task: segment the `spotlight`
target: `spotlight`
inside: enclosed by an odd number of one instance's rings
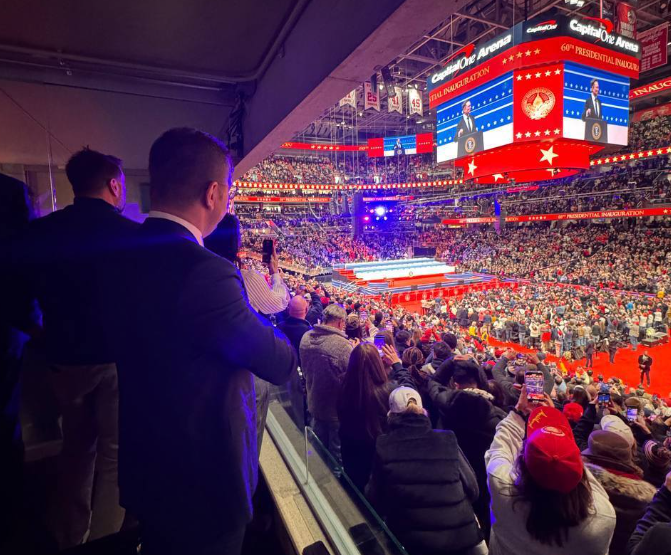
[[[386,213],[386,208],[383,206],[379,206],[375,208],[374,211],[377,216],[384,216]]]
[[[377,218],[376,216],[376,221],[379,221],[380,219],[379,215]]]
[[[387,216],[384,216],[383,219],[384,220],[386,221],[388,219]]]
[[[368,216],[366,216],[362,219],[366,222],[368,222],[370,219],[370,217]]]

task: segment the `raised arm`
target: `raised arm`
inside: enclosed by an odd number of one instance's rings
[[[247,369],[261,378],[275,384],[287,382],[291,373],[297,366],[297,356],[286,337],[269,323],[263,322],[246,300],[241,277],[232,264],[220,259],[212,259],[196,267],[191,275],[188,289],[207,293],[180,299],[180,313],[185,315],[187,324],[193,331],[194,343],[193,347],[204,355],[208,354],[220,357],[223,363],[222,368],[227,365]]]

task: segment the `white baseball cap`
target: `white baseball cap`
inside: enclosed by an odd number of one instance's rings
[[[409,387],[398,387],[392,391],[389,397],[389,414],[396,413],[403,413],[412,402],[420,408],[423,408],[421,396],[416,390]]]

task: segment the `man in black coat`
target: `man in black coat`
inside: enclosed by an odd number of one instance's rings
[[[118,282],[123,293],[112,319],[118,333],[120,390],[120,487],[122,504],[138,518],[143,530],[143,554],[218,554],[240,554],[245,528],[252,515],[252,498],[257,482],[258,457],[255,418],[254,375],[277,385],[286,382],[296,367],[297,357],[286,338],[250,308],[239,273],[233,264],[202,247],[203,236],[211,233],[227,211],[232,165],[227,147],[211,135],[183,127],[166,132],[152,145],[149,161],[152,210],[137,234],[135,246],[119,260]]]
[[[643,354],[638,357],[638,363],[640,371],[640,383],[639,387],[643,386],[644,377],[647,378],[647,382],[648,388],[650,385],[650,372],[653,360],[649,355],[646,349]]]
[[[84,148],[71,157],[66,166],[66,172],[74,193],[74,204],[33,221],[22,239],[16,243],[12,259],[29,294],[36,298],[44,317],[44,342],[52,383],[62,416],[63,447],[60,459],[56,501],[52,525],[57,542],[62,549],[80,544],[87,535],[92,540],[119,531],[125,514],[119,504],[117,481],[118,457],[118,383],[114,345],[117,338],[116,332],[107,334],[107,306],[126,294],[118,283],[110,282],[108,287],[101,286],[114,269],[112,258],[128,246],[139,225],[119,215],[127,197],[121,159]]]
[[[492,404],[494,397],[488,391],[487,383],[478,366],[473,360],[458,356],[443,365],[428,383],[428,393],[434,406],[439,414],[438,424],[440,428],[453,431],[465,456],[473,468],[478,482],[479,496],[472,506],[487,538],[490,527],[489,504],[490,499],[487,484],[487,475],[484,460],[484,454],[489,448],[494,437],[497,425],[506,415],[504,411]]]
[[[304,429],[305,423],[309,421],[306,417],[307,405],[305,379],[300,368],[300,343],[304,335],[313,328],[305,318],[308,311],[308,304],[304,297],[297,295],[290,300],[287,310],[288,316],[276,327],[287,336],[297,355],[299,367],[291,376],[287,385],[291,404],[294,421],[300,429]]]

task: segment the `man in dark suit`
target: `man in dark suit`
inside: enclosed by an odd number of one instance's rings
[[[650,385],[650,372],[653,361],[646,350],[643,354],[639,356],[638,361],[640,372],[640,387],[644,386],[643,385],[644,377],[647,378],[647,382],[648,388]]]
[[[297,295],[290,300],[287,310],[288,316],[277,327],[286,335],[294,348],[298,356],[298,361],[300,366],[300,344],[303,337],[308,331],[312,330],[312,325],[305,319],[308,311],[308,303],[302,295]],[[304,428],[306,422],[309,422],[306,417],[306,413],[307,405],[305,379],[302,371],[298,370],[293,373],[287,385],[291,404],[294,421],[300,429]]]
[[[122,504],[141,521],[143,554],[239,554],[246,526],[252,515],[252,498],[257,482],[258,459],[255,420],[256,407],[253,374],[276,385],[286,382],[296,367],[296,355],[285,337],[250,308],[240,274],[233,264],[202,247],[204,237],[212,232],[226,213],[233,166],[226,146],[211,135],[183,127],[165,132],[152,146],[149,159],[152,210],[138,232],[135,247],[119,260],[119,279],[123,293],[112,320],[119,333],[120,420],[120,462],[119,481]]]
[[[89,149],[85,149],[72,156],[65,168],[75,196],[73,204],[32,222],[24,237],[17,244],[12,258],[24,278],[23,283],[40,305],[44,322],[44,341],[52,385],[62,414],[63,446],[59,466],[58,487],[52,525],[60,548],[77,546],[88,536],[91,540],[119,531],[125,514],[120,506],[117,482],[118,456],[118,382],[113,345],[116,338],[105,333],[105,306],[124,294],[115,283],[104,289],[101,284],[112,269],[110,261],[116,252],[125,248],[139,225],[119,215],[125,204],[126,190],[121,160]]]
[[[470,115],[472,106],[470,100],[466,100],[462,105],[462,115],[457,124],[455,137],[455,141],[464,135],[470,134],[478,130],[477,129],[474,118]]]
[[[598,98],[599,90],[599,82],[595,79],[591,79],[590,86],[591,94],[586,100],[582,116],[582,120],[584,121],[588,118],[603,119],[602,108],[600,99]]]

